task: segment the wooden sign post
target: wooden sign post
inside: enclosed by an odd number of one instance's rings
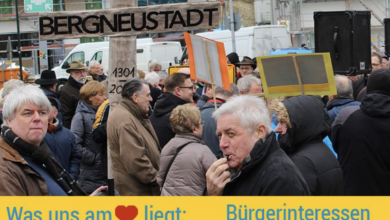
[[[139,0],[113,0],[113,9],[101,10],[94,10],[71,12],[63,12],[39,13],[39,22],[40,40],[57,39],[64,39],[86,37],[95,37],[110,36],[109,63],[108,87],[111,111],[121,100],[121,94],[123,86],[127,80],[133,78],[136,74],[136,34],[147,34],[163,32],[186,31],[201,29],[211,29],[219,27],[220,2],[195,3],[191,4],[186,3],[180,4],[159,5],[144,7],[137,7]],[[108,173],[109,195],[114,195],[114,186],[112,176],[110,152],[108,148]]]

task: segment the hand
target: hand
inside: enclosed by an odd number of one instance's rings
[[[214,195],[214,196],[218,195],[222,195],[223,190],[226,184],[231,180],[230,177],[230,172],[226,170],[229,168],[229,167],[227,163],[227,159],[225,158],[221,158],[213,163],[208,170],[206,174],[207,190],[207,195]]]
[[[108,189],[108,186],[100,186],[99,188],[95,190],[92,194],[89,195],[91,196],[96,196],[99,192],[104,191]]]

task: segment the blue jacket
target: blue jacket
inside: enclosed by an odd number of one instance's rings
[[[81,156],[79,152],[76,147],[75,137],[73,133],[69,130],[63,126],[62,122],[57,119],[57,125],[54,132],[48,131],[45,136],[44,140],[50,148],[50,153],[64,168],[70,175],[74,180],[77,180],[79,175],[79,171]]]
[[[331,126],[339,113],[344,107],[351,106],[360,106],[361,103],[352,99],[337,99],[337,97],[335,101],[332,100],[329,104],[328,103],[327,110],[330,117],[331,122]]]

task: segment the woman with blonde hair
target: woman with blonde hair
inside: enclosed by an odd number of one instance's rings
[[[82,98],[79,102],[71,124],[71,130],[75,136],[76,142],[76,146],[82,157],[80,168],[80,173],[78,181],[83,190],[90,194],[97,188],[102,185],[106,185],[106,176],[102,170],[102,166],[101,143],[96,143],[92,137],[92,126],[95,120],[95,116],[98,108],[106,99],[105,93],[106,87],[97,81],[90,81],[84,85],[80,90],[80,94]]]
[[[177,135],[166,144],[161,153],[160,164],[160,169],[158,177],[158,182],[161,188],[161,195],[202,195],[203,192],[206,185],[206,179],[205,175],[208,169],[215,160],[216,162],[216,158],[209,148],[206,146],[202,140],[203,123],[201,120],[199,108],[190,104],[186,104],[184,105],[180,105],[172,111],[169,119],[173,130]]]

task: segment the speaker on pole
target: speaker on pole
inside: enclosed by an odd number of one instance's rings
[[[371,13],[368,11],[342,11],[324,12],[320,11],[318,12],[314,12],[315,32],[315,52],[329,52],[331,57],[334,73],[342,75],[353,75],[369,73],[371,72],[371,34],[370,25]]]

